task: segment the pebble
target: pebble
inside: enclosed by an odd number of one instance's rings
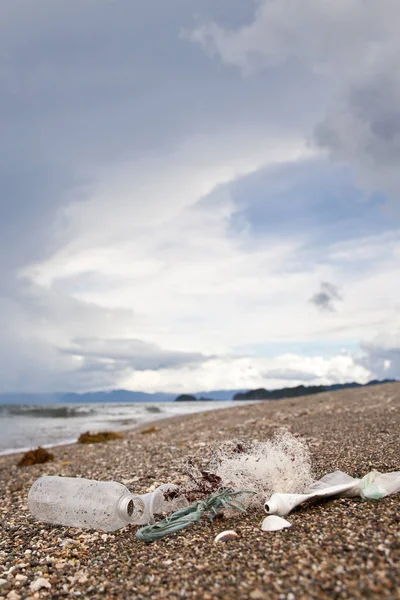
[[[43,578],[38,578],[30,584],[30,589],[32,592],[36,592],[43,588],[51,588],[51,584],[47,579]]]
[[[258,589],[256,589],[250,593],[250,599],[253,600],[267,600],[268,597],[267,597],[266,593],[265,593]]]

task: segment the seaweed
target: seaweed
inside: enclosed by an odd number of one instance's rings
[[[54,455],[47,450],[39,446],[38,448],[29,451],[24,454],[17,464],[18,467],[32,466],[36,464],[41,464],[55,460],[54,459]]]
[[[78,437],[77,443],[86,444],[102,443],[118,439],[122,439],[124,436],[120,433],[109,431],[100,432],[96,433],[92,433],[88,432],[83,433]]]
[[[180,493],[184,495],[189,502],[194,502],[220,490],[221,486],[221,478],[213,472],[202,469],[196,464],[197,460],[194,458],[189,456],[186,460],[184,466],[185,471],[190,480],[190,483],[180,489]]]
[[[159,428],[158,428],[154,426],[150,426],[145,429],[141,430],[140,434],[150,434],[155,433],[159,431]]]

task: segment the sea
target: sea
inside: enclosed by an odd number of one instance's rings
[[[145,424],[169,417],[232,407],[243,403],[238,401],[227,401],[165,402],[157,403],[133,402],[125,404],[111,403],[91,404],[48,404],[38,405],[0,404],[0,454],[7,454],[20,451],[25,451],[39,446],[46,447],[74,443],[81,433],[88,431],[95,432],[108,430],[119,431],[136,428]]]

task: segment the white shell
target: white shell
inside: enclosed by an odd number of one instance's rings
[[[223,542],[236,538],[238,535],[235,531],[231,530],[227,530],[220,533],[215,537],[214,542],[214,543]]]
[[[285,528],[291,527],[291,523],[281,517],[274,515],[270,515],[265,518],[262,523],[261,528],[264,531],[276,531],[281,530]]]

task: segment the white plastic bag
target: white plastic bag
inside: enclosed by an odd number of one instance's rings
[[[272,495],[270,499],[265,502],[264,508],[268,515],[274,515],[285,516],[296,507],[303,503],[329,497],[360,497],[366,499],[379,499],[394,493],[400,492],[400,471],[384,474],[377,471],[372,471],[361,479],[354,478],[340,471],[337,471],[326,475],[321,479],[315,482],[308,488],[304,494],[285,494],[277,493]]]
[[[372,471],[362,479],[360,483],[360,494],[362,498],[369,499],[380,499],[392,494],[400,492],[400,471],[383,474],[377,471]]]

